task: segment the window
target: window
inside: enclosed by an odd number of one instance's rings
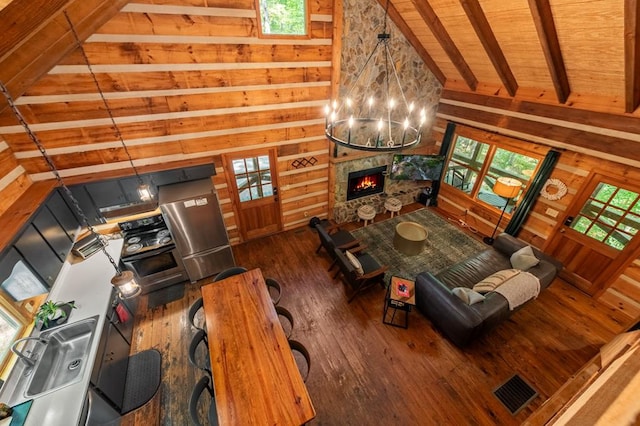
[[[261,29],[261,33],[265,35],[307,35],[307,15],[306,0],[258,0]]]
[[[269,155],[232,160],[235,181],[239,196],[240,201],[243,202],[254,200],[274,195],[271,175]]]
[[[618,250],[622,250],[638,231],[640,227],[640,201],[638,193],[618,187],[608,183],[600,182],[592,193],[571,225],[572,229]]]
[[[502,148],[489,143],[477,141],[468,137],[458,135],[455,141],[453,151],[444,176],[444,182],[460,190],[475,199],[500,209],[504,207],[505,199],[493,193],[492,189],[494,184],[499,177],[508,177],[516,179],[523,183],[523,189],[519,195],[508,201],[506,212],[511,212],[514,208],[522,194],[526,189],[540,162],[541,158],[511,149]]]

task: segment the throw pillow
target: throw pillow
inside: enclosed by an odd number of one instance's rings
[[[486,298],[483,295],[469,288],[463,287],[457,287],[452,290],[452,294],[456,295],[458,297],[465,303],[469,306],[482,301]]]
[[[482,280],[473,286],[473,290],[480,293],[484,293],[492,291],[503,283],[511,278],[516,275],[520,273],[520,271],[516,269],[505,269],[507,270],[498,271]]]
[[[535,255],[531,246],[526,246],[512,254],[510,261],[513,268],[521,270],[526,270],[532,267],[537,265],[540,261]]]
[[[362,266],[357,257],[347,250],[346,252],[345,250],[345,254],[348,259],[353,266],[355,270],[358,275],[363,275],[364,273]]]

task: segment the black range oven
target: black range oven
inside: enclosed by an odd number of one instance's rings
[[[123,233],[124,243],[121,255],[121,261],[127,269],[133,272],[142,290],[142,295],[188,280],[180,255],[177,250],[172,237],[161,215],[154,216],[118,223],[119,227]]]

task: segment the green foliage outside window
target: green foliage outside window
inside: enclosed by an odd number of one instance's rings
[[[260,0],[260,10],[262,29],[263,34],[282,35],[306,35],[306,0]]]

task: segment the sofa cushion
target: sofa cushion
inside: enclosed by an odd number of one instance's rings
[[[353,266],[355,270],[358,275],[363,275],[364,273],[363,267],[357,257],[349,251],[348,250],[344,252],[347,258]]]
[[[497,271],[511,268],[509,258],[492,249],[488,249],[479,253],[440,272],[436,275],[440,281],[446,285],[450,289],[457,287],[466,287],[471,288],[477,283],[488,276]]]
[[[466,287],[457,287],[452,290],[452,293],[461,299],[465,303],[469,306],[482,301],[486,298],[483,295],[473,290]]]
[[[540,261],[535,255],[531,246],[526,246],[512,254],[510,258],[510,262],[513,268],[525,271],[532,267],[536,266]]]
[[[494,290],[505,282],[512,278],[520,273],[520,271],[516,269],[504,269],[496,272],[483,279],[473,286],[473,290],[480,293],[485,293]]]

